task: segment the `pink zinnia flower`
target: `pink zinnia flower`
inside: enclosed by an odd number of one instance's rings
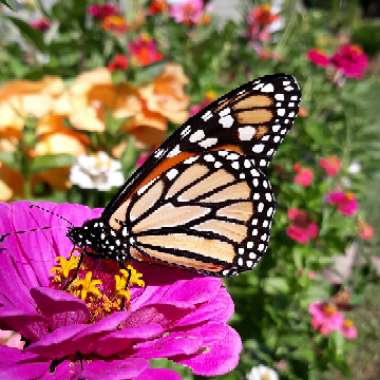
[[[30,26],[34,29],[38,30],[42,32],[43,32],[47,31],[50,27],[50,20],[46,18],[40,18],[30,22]]]
[[[199,23],[201,21],[204,8],[203,0],[186,0],[182,1],[176,2],[170,6],[170,14],[177,23],[181,23],[190,25]]]
[[[103,20],[105,18],[109,16],[117,15],[119,12],[117,6],[113,4],[107,3],[105,4],[94,4],[89,6],[88,9],[88,13],[93,17],[99,20]]]
[[[372,225],[362,220],[361,219],[358,223],[359,232],[358,233],[359,237],[364,240],[371,240],[373,239],[375,235],[375,231]]]
[[[129,67],[128,66],[129,61],[127,56],[120,54],[118,54],[114,56],[111,62],[107,66],[110,71],[121,70],[125,70]]]
[[[323,168],[328,176],[335,176],[340,171],[341,165],[341,161],[337,158],[338,157],[334,155],[332,156],[328,156],[320,159],[319,162],[320,167]]]
[[[355,214],[358,210],[358,203],[354,194],[350,192],[346,192],[336,191],[337,192],[332,192],[327,195],[326,198],[327,203],[335,205],[340,213],[346,216],[351,216]]]
[[[129,44],[129,49],[133,58],[139,65],[143,66],[152,64],[158,61],[162,60],[163,56],[157,49],[157,43],[147,35],[143,35],[132,41]]]
[[[314,65],[325,68],[329,65],[329,57],[321,51],[319,49],[313,48],[308,51],[307,56],[308,60],[314,64]]]
[[[342,335],[346,338],[350,340],[353,340],[357,338],[358,334],[357,329],[352,320],[348,319],[344,319],[340,327],[340,331]]]
[[[313,328],[318,331],[323,335],[328,335],[334,331],[340,331],[343,321],[343,317],[342,313],[338,311],[336,307],[329,303],[324,303],[317,301],[309,305],[309,312],[312,317],[311,323]]]
[[[364,75],[368,67],[368,57],[359,46],[351,44],[345,44],[339,47],[339,48],[330,59],[330,61],[337,71],[341,73],[348,78],[361,79]]]
[[[306,188],[306,187],[310,186],[312,182],[314,177],[314,173],[312,169],[308,167],[303,167],[298,163],[297,163],[293,165],[293,169],[296,174],[294,178],[294,183],[295,183]]]
[[[292,223],[288,226],[286,231],[288,236],[293,240],[294,240],[301,244],[306,244],[310,242],[310,240],[315,239],[318,235],[319,230],[317,225],[314,221],[310,220],[308,216],[306,211],[300,209],[294,208],[290,208],[288,211],[288,218]]]
[[[58,205],[50,202],[33,203],[57,213],[51,214],[35,208],[30,208],[31,202],[0,204],[0,236],[2,236],[0,262],[0,328],[11,329],[19,333],[27,343],[23,349],[0,346],[0,378],[5,378],[94,379],[177,380],[181,377],[170,369],[149,368],[149,360],[153,358],[166,358],[190,367],[195,374],[206,376],[216,376],[230,371],[237,365],[242,345],[239,335],[227,323],[233,312],[233,303],[221,280],[217,278],[194,276],[191,272],[138,263],[139,271],[144,273],[145,287],[140,274],[133,268],[132,283],[140,286],[131,288],[124,309],[118,301],[125,295],[125,282],[117,265],[109,260],[97,260],[87,257],[81,266],[76,279],[62,290],[61,280],[70,278],[69,273],[77,269],[68,257],[73,247],[67,236],[67,223],[56,214],[65,215],[75,225],[80,225],[87,219],[98,217],[101,210],[92,210],[84,206],[67,204]],[[69,289],[76,280],[75,292]],[[17,234],[11,233],[19,230],[28,232]],[[5,239],[3,233],[10,233]]]

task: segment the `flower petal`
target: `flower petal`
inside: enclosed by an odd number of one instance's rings
[[[78,378],[84,378],[87,380],[121,380],[134,379],[145,370],[148,366],[148,362],[143,359],[125,359],[123,360],[119,360],[107,361],[97,360],[90,362],[83,361],[83,370]]]
[[[218,323],[209,323],[189,331],[188,333],[203,339],[203,351],[189,358],[183,357],[174,358],[173,360],[179,363],[190,367],[194,374],[206,376],[215,376],[227,373],[234,369],[238,363],[240,354],[242,347],[242,343],[240,337],[236,331],[227,325]]]
[[[180,380],[182,379],[180,375],[176,372],[169,369],[149,368],[146,370],[141,374],[136,377],[135,380],[159,380],[163,379],[168,380]]]
[[[121,330],[113,332],[98,340],[98,347],[96,350],[96,354],[103,356],[110,356],[120,352],[124,351],[138,341],[142,341],[155,338],[164,332],[165,330],[160,324],[154,323],[152,324],[146,324],[142,326],[134,327],[128,327]]]
[[[30,379],[35,379],[39,378],[49,371],[49,362],[35,362],[35,355],[28,353],[26,353],[21,350],[4,346],[0,346],[0,378],[3,379],[21,380]]]
[[[67,292],[59,290],[43,287],[31,288],[31,294],[36,303],[38,308],[46,317],[50,318],[50,327],[53,328],[74,324],[87,322],[89,315],[89,313],[85,302]]]

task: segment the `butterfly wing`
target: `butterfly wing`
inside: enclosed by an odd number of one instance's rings
[[[144,185],[164,171],[189,157],[206,151],[226,149],[238,152],[256,160],[255,165],[265,170],[281,142],[292,126],[297,115],[301,94],[295,78],[286,74],[275,74],[261,77],[245,84],[220,98],[191,118],[170,136],[148,159],[132,176],[108,205],[103,212],[103,219],[108,220],[116,208],[122,203],[139,187]]]
[[[102,218],[115,230],[126,224],[130,230],[132,247],[131,256],[139,261],[158,262],[190,268],[201,272],[225,276],[238,273],[252,268],[266,250],[275,203],[273,194],[265,171],[275,151],[292,125],[298,111],[300,92],[294,77],[283,74],[263,77],[248,83],[224,96],[190,119],[153,153],[147,161],[130,179],[104,211]]]
[[[224,150],[220,150],[193,156],[179,163],[156,178],[149,184],[139,189],[128,202],[122,204],[110,220],[114,229],[121,229],[124,225],[128,226],[131,246],[131,255],[135,260],[159,262],[194,269],[200,272],[217,275],[227,276],[251,269],[266,251],[269,238],[271,221],[276,206],[270,184],[263,172],[254,168],[253,160],[235,152]]]

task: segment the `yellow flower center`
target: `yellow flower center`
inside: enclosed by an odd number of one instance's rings
[[[140,287],[144,287],[145,283],[142,277],[142,273],[138,272],[132,265],[127,265],[126,269],[120,269],[115,261],[109,260],[93,259],[85,256],[79,268],[78,266],[80,261],[78,256],[71,255],[68,259],[61,256],[56,258],[57,264],[50,270],[54,275],[51,281],[52,286],[67,291],[86,302],[88,308],[90,312],[90,317],[91,321],[95,321],[114,311],[121,310],[129,306],[131,299],[131,293],[130,288],[135,286]]]
[[[330,304],[326,304],[324,305],[323,305],[322,309],[325,315],[330,316],[334,315],[337,311],[336,307]]]
[[[345,319],[343,322],[344,329],[345,328],[347,328],[348,329],[353,327],[354,325],[353,321],[349,319]]]

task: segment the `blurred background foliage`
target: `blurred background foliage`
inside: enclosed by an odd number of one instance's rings
[[[239,367],[222,378],[231,379],[337,379],[348,378],[374,380],[380,377],[379,337],[380,313],[378,300],[380,265],[378,253],[380,216],[379,145],[380,132],[378,102],[380,96],[379,65],[380,33],[378,1],[323,1],[275,0],[271,2],[253,1],[200,1],[130,0],[110,2],[82,1],[2,0],[0,30],[0,200],[7,201],[23,198],[76,202],[102,208],[121,184],[174,129],[215,98],[257,76],[278,72],[287,72],[296,75],[303,92],[303,102],[296,125],[276,156],[270,174],[280,206],[274,221],[270,253],[253,272],[228,281],[228,285],[237,309],[233,322],[245,343]],[[258,365],[267,366],[267,378],[257,372]],[[331,318],[341,319],[341,326],[329,327]],[[187,380],[193,375],[176,366]]]

